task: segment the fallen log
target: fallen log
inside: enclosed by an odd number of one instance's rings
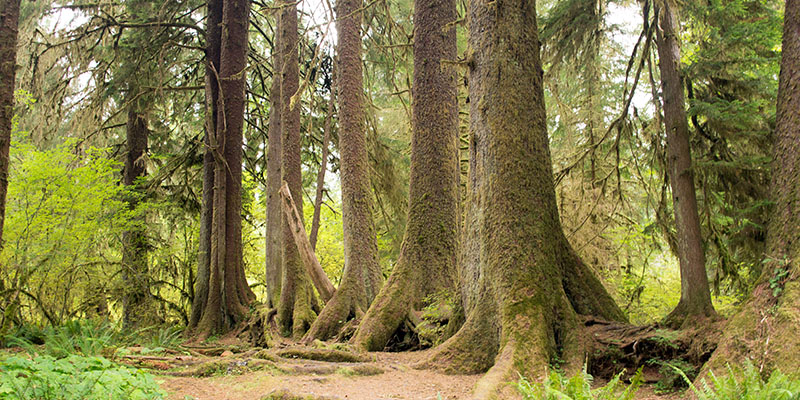
[[[336,290],[329,278],[322,268],[316,256],[308,239],[306,231],[299,213],[294,202],[287,183],[284,181],[280,190],[282,210],[286,216],[292,232],[299,253],[315,287],[323,300],[326,304],[332,297]]]

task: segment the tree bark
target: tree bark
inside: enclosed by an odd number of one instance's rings
[[[372,351],[382,350],[397,329],[413,310],[419,310],[426,305],[422,301],[430,295],[454,296],[457,277],[459,210],[458,111],[455,70],[441,62],[457,59],[456,32],[453,24],[457,18],[455,0],[416,0],[414,11],[414,58],[411,161],[408,221],[399,259],[389,279],[360,324],[354,340],[357,345]]]
[[[18,28],[20,8],[20,0],[0,0],[0,249],[4,247],[3,236],[7,192],[8,186],[8,177],[12,123],[14,111],[14,97]]]
[[[767,251],[763,271],[750,297],[740,311],[728,321],[720,344],[704,367],[705,373],[713,369],[716,374],[726,374],[726,364],[739,365],[746,359],[750,359],[756,366],[767,371],[778,369],[795,378],[800,377],[800,336],[796,333],[800,322],[800,230],[798,223],[800,219],[800,97],[797,92],[800,87],[800,0],[787,0],[785,7],[781,67],[777,103],[777,116],[770,192],[774,203],[767,229],[766,247]]]
[[[299,86],[298,39],[298,20],[296,2],[287,0],[282,3],[280,20],[281,56],[282,60],[281,79],[281,122],[282,138],[281,143],[282,157],[281,172],[282,180],[287,182],[291,193],[302,193],[301,168],[300,112],[299,99],[292,104],[292,97],[297,93]],[[278,323],[284,334],[299,338],[306,333],[314,320],[319,309],[310,279],[304,268],[292,235],[292,228],[284,215],[282,219],[282,278],[281,293],[277,315]],[[302,210],[302,196],[297,196],[297,207]]]
[[[217,77],[220,64],[220,57],[222,10],[223,0],[208,0],[207,7],[207,23],[205,81],[206,107],[203,148],[203,185],[198,252],[198,268],[194,286],[194,294],[188,331],[194,331],[203,315],[208,298],[211,270],[211,235],[213,219],[213,199],[215,178],[214,173],[214,153],[212,149],[212,142],[216,143],[215,137],[219,91],[219,83]]]
[[[434,352],[425,365],[455,372],[489,372],[477,383],[473,397],[482,399],[518,397],[509,381],[516,381],[520,375],[538,378],[554,359],[564,360],[567,367],[579,367],[585,360],[586,343],[582,340],[580,314],[594,315],[605,319],[623,321],[625,317],[597,279],[579,259],[566,240],[559,221],[547,133],[535,3],[527,0],[497,0],[492,2],[472,1],[469,7],[469,88],[471,131],[471,162],[466,241],[467,253],[471,255],[463,267],[463,275],[474,279],[465,289],[468,299],[466,321],[461,329]]]
[[[218,39],[209,37],[209,66],[213,66],[214,44],[219,43],[219,69],[210,71],[218,77],[218,94],[215,106],[216,124],[213,128],[213,135],[209,131],[209,150],[212,154],[214,163],[209,261],[208,296],[197,326],[197,336],[203,338],[216,332],[224,332],[242,321],[254,296],[245,279],[242,261],[241,222],[241,178],[242,134],[244,120],[245,86],[245,71],[247,63],[247,33],[249,21],[249,0],[225,0],[220,3],[215,0],[209,0],[209,21],[213,12],[221,11],[221,21]]]
[[[340,121],[339,141],[340,161],[340,175],[342,192],[344,257],[345,261],[342,280],[334,296],[326,305],[306,336],[306,340],[315,339],[325,340],[337,334],[348,321],[363,316],[383,284],[383,276],[378,261],[377,239],[372,212],[373,208],[373,195],[371,190],[366,139],[366,128],[361,50],[361,43],[362,0],[340,0],[336,2],[338,42]]]
[[[272,52],[273,64],[272,83],[269,96],[270,102],[270,108],[268,132],[267,176],[267,216],[266,239],[266,281],[268,297],[268,307],[273,308],[278,306],[280,300],[282,273],[282,222],[281,204],[279,192],[282,183],[281,176],[281,85],[282,68],[280,47],[282,42],[280,38],[280,15],[278,15]]]
[[[123,233],[122,275],[124,284],[122,301],[123,305],[123,327],[132,330],[149,325],[155,321],[155,310],[149,289],[149,279],[147,257],[147,242],[145,228],[145,215],[137,215],[134,219],[130,228]],[[149,132],[145,115],[136,111],[135,106],[131,105],[128,109],[126,131],[126,157],[123,172],[123,184],[129,189],[128,208],[132,211],[137,208],[142,192],[141,185],[136,181],[146,175],[146,168],[143,158],[147,151]]]
[[[664,116],[667,140],[667,162],[672,193],[678,242],[678,252],[681,280],[681,297],[677,306],[665,319],[665,324],[677,329],[685,323],[696,324],[706,318],[716,316],[711,300],[709,286],[705,266],[705,256],[702,242],[692,166],[688,124],[685,106],[682,78],[679,71],[680,53],[677,21],[669,1],[663,1],[656,9],[658,20],[657,33],[657,44],[664,102]]]
[[[306,271],[309,275],[323,302],[328,302],[333,296],[336,290],[318,261],[309,241],[302,219],[286,183],[284,182],[280,192],[282,201],[281,204],[284,215],[292,228],[293,238],[302,260]]]

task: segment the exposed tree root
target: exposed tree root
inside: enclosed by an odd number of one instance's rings
[[[317,361],[334,362],[365,362],[370,360],[369,356],[333,349],[319,349],[303,347],[295,347],[277,351],[276,354],[281,357],[286,358],[304,359]]]
[[[337,397],[322,396],[310,395],[297,395],[290,392],[284,389],[279,389],[268,394],[263,400],[341,400],[341,398]]]
[[[659,369],[664,362],[682,361],[691,365],[697,370],[706,362],[717,346],[720,335],[719,324],[696,329],[673,330],[659,327],[655,325],[635,326],[593,319],[585,319],[586,330],[590,334],[592,347],[587,359],[589,372],[596,377],[609,378],[625,370],[630,374],[642,367],[645,371],[646,381],[659,380],[661,376]]]

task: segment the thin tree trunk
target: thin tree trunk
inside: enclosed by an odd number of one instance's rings
[[[413,310],[419,310],[426,305],[422,301],[430,295],[453,296],[456,290],[459,216],[458,111],[455,70],[443,62],[457,59],[456,30],[451,24],[457,20],[456,4],[455,0],[416,0],[414,11],[415,31],[412,118],[412,139],[408,221],[399,259],[387,283],[362,321],[355,336],[355,344],[373,351],[382,350],[397,329]]]
[[[211,140],[209,136],[213,131],[206,130],[203,145],[203,185],[198,251],[197,261],[198,265],[193,289],[194,293],[190,318],[188,326],[188,331],[194,330],[199,322],[208,299],[210,272],[210,264],[211,232],[213,209],[214,161],[211,149]],[[214,98],[207,83],[206,90],[208,101]],[[213,108],[207,103],[207,112]],[[208,74],[205,79],[209,80]]]
[[[154,304],[149,291],[149,279],[147,257],[147,244],[145,228],[145,215],[137,215],[133,221],[131,228],[124,232],[122,237],[123,249],[122,261],[123,293],[123,327],[127,329],[134,329],[151,324],[155,319],[155,311]],[[144,115],[136,111],[135,106],[131,105],[128,109],[126,132],[126,142],[127,150],[123,173],[123,183],[129,190],[128,208],[133,211],[138,207],[142,189],[137,180],[147,175],[143,158],[147,151],[149,131],[147,127],[147,121]]]
[[[282,180],[287,182],[291,193],[302,193],[301,169],[300,102],[298,98],[292,105],[292,97],[297,93],[299,85],[298,38],[298,20],[296,3],[291,0],[285,0],[282,5],[280,20],[281,56],[282,60],[281,89],[281,122],[282,138],[281,143],[282,157],[281,172]],[[315,310],[319,309],[310,279],[304,268],[292,235],[291,227],[286,218],[282,215],[282,265],[283,269],[282,276],[281,295],[278,308],[277,319],[284,334],[299,338],[308,330],[316,317]],[[298,196],[296,206],[302,210],[302,196]]]
[[[559,220],[547,133],[535,3],[527,0],[497,0],[490,3],[477,1],[470,3],[469,14],[470,25],[469,44],[473,52],[468,62],[471,129],[471,162],[466,247],[472,256],[465,265],[465,276],[476,277],[467,288],[469,302],[467,318],[461,330],[438,348],[426,363],[430,367],[463,372],[489,371],[476,385],[473,398],[512,398],[517,395],[513,386],[504,383],[518,381],[519,374],[535,379],[545,372],[553,358],[564,360],[567,367],[579,367],[586,359],[579,314],[589,314],[612,320],[624,320],[624,315],[592,273],[577,257],[564,236]]]
[[[657,42],[663,94],[667,144],[667,161],[672,192],[678,243],[678,255],[680,264],[681,286],[681,297],[677,306],[665,320],[666,324],[677,328],[686,323],[697,323],[706,317],[716,316],[711,300],[708,280],[705,267],[705,257],[702,242],[692,166],[688,126],[682,80],[679,70],[680,54],[677,20],[668,1],[664,1],[656,9],[658,17]]]
[[[712,369],[718,375],[726,373],[726,364],[739,365],[747,359],[766,372],[776,369],[796,378],[800,378],[800,336],[796,333],[800,322],[800,236],[800,139],[800,53],[800,0],[787,0],[785,7],[781,67],[777,103],[777,115],[773,162],[770,189],[774,204],[767,228],[766,253],[764,269],[750,297],[740,311],[729,320],[719,345],[704,368],[703,375]]]
[[[336,83],[335,74],[335,67],[331,81],[331,89],[330,96],[326,118],[324,124],[324,133],[322,143],[322,152],[320,166],[317,177],[315,198],[311,229],[309,239],[313,250],[316,249],[317,238],[320,225],[320,220],[321,208],[323,200],[325,176],[327,168],[327,159],[329,155],[329,149],[328,144],[330,140],[332,114],[333,116],[335,101],[335,87]]]
[[[339,143],[342,196],[345,264],[341,283],[334,296],[326,305],[306,336],[307,340],[312,339],[324,340],[336,335],[348,321],[362,316],[380,289],[383,278],[378,261],[377,239],[373,218],[373,196],[370,183],[369,164],[366,141],[366,128],[361,50],[361,43],[362,0],[340,0],[336,2],[338,42],[340,119]]]
[[[280,38],[280,14],[278,19],[272,53],[273,63],[272,83],[269,96],[270,102],[270,108],[268,132],[267,177],[267,216],[266,239],[266,280],[269,308],[276,308],[280,300],[282,273],[282,222],[281,204],[279,192],[281,185],[281,135],[281,80],[282,68],[280,47],[282,42]]]
[[[13,114],[14,114],[14,93],[15,81],[18,28],[20,8],[20,0],[0,0],[0,250],[4,246],[3,235],[8,184],[9,157]]]

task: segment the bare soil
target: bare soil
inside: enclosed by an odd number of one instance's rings
[[[386,399],[413,399],[417,400],[432,399],[466,399],[480,375],[447,375],[427,370],[417,370],[410,367],[425,356],[425,351],[404,353],[370,353],[373,361],[366,363],[324,362],[305,360],[282,360],[274,364],[279,368],[266,368],[256,371],[241,373],[226,370],[209,377],[185,377],[163,376],[159,378],[161,387],[169,393],[169,399],[180,400],[192,399],[197,400],[245,400],[260,399],[270,394],[282,391],[301,398],[308,396],[312,398],[365,400]],[[366,364],[379,368],[383,373],[363,377],[354,371],[353,366]],[[235,367],[235,356],[231,356],[231,363]]]
[[[168,392],[168,400],[255,400],[266,399],[273,395],[278,399],[335,400],[382,400],[387,399],[442,400],[470,399],[472,389],[481,375],[447,375],[429,370],[414,369],[413,366],[427,357],[428,350],[409,352],[382,352],[370,353],[357,362],[317,361],[289,356],[287,350],[324,352],[333,350],[316,347],[300,347],[286,341],[274,349],[258,351],[227,342],[223,348],[192,349],[192,356],[180,355],[153,357],[129,358],[128,362],[137,366],[151,368],[162,388]],[[683,394],[661,395],[655,393],[652,386],[643,386],[636,397],[645,400],[671,400],[684,398]]]

